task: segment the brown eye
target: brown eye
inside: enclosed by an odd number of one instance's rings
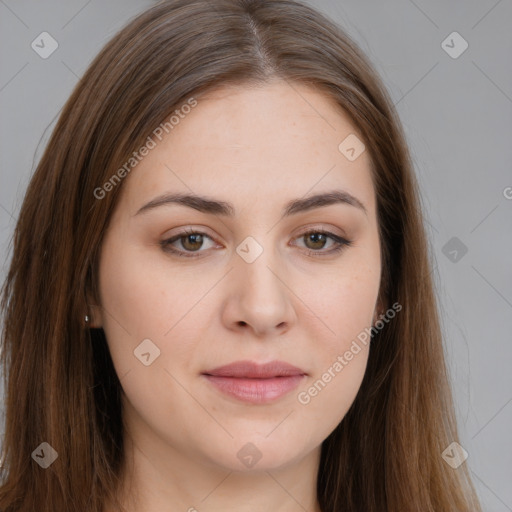
[[[203,238],[202,234],[197,233],[193,234],[188,234],[180,237],[179,239],[181,242],[183,248],[189,251],[194,251],[200,249],[203,243]]]
[[[304,239],[307,247],[314,250],[318,250],[323,249],[327,241],[328,237],[323,233],[313,232],[308,234],[304,235]],[[309,242],[312,245],[308,245]]]
[[[319,229],[315,229],[302,234],[299,238],[304,242],[308,255],[313,256],[321,256],[319,257],[328,256],[337,253],[352,245],[352,241],[348,240],[333,233]],[[330,239],[332,241],[330,249],[323,250]]]
[[[309,256],[328,256],[339,252],[348,246],[353,245],[351,241],[327,231],[316,229],[305,233],[297,238],[303,241],[306,249]],[[190,230],[186,230],[176,235],[169,239],[161,241],[160,244],[163,251],[186,257],[197,257],[206,252],[204,245],[205,241],[209,240],[213,243],[213,239],[205,233]],[[331,240],[330,248],[324,250],[329,242]]]
[[[169,239],[161,241],[160,244],[163,250],[180,256],[193,257],[202,253],[207,251],[203,251],[205,241],[208,240],[213,241],[211,237],[204,233],[198,232],[191,230],[187,230]]]

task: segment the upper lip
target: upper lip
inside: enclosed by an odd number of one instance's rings
[[[221,377],[265,379],[264,378],[293,376],[302,375],[306,375],[306,372],[297,367],[285,362],[277,360],[262,364],[251,361],[237,361],[202,373],[205,375]]]

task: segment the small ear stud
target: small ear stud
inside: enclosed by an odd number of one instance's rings
[[[89,323],[89,316],[87,315],[85,315],[85,323]]]

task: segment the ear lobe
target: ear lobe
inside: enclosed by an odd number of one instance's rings
[[[103,328],[103,320],[102,307],[96,304],[97,300],[95,299],[91,290],[88,285],[86,292],[86,310],[84,313],[84,317],[85,326],[89,328]],[[85,321],[85,316],[89,317],[86,323]]]
[[[377,321],[378,321],[381,315],[384,315],[384,312],[388,309],[386,306],[384,299],[380,296],[379,296],[376,307],[375,308],[372,324],[375,325]]]
[[[86,314],[89,320],[86,324],[87,327],[92,328],[103,328],[103,318],[101,308],[101,306],[90,304],[88,306]]]

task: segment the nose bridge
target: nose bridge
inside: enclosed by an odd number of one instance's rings
[[[231,318],[232,321],[249,325],[258,333],[269,331],[285,323],[290,323],[292,316],[292,305],[284,283],[283,266],[280,261],[279,252],[274,246],[273,237],[262,229],[260,233],[253,236],[246,237],[236,248],[233,277],[234,281],[231,298],[234,302],[231,306],[236,318]]]
[[[249,295],[253,296],[258,300],[266,299],[267,302],[274,299],[278,296],[282,295],[282,284],[275,274],[282,266],[278,260],[278,252],[273,244],[273,237],[269,234],[267,234],[262,231],[260,235],[246,237],[236,248],[237,260],[235,265],[237,278],[239,278],[243,288],[245,288]]]

